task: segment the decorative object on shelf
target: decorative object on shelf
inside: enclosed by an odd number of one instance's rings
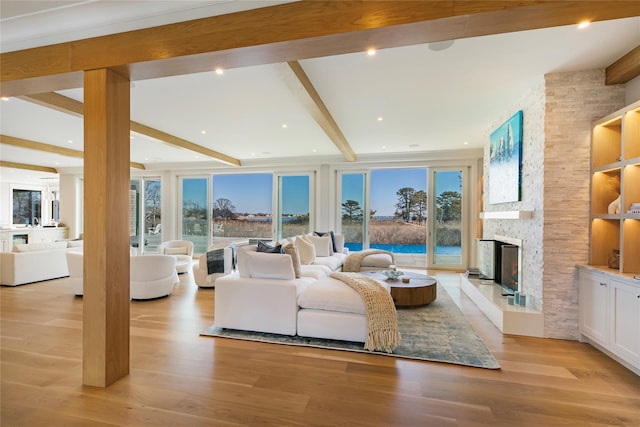
[[[391,270],[385,270],[381,272],[384,275],[389,279],[394,280],[396,280],[405,273],[401,272],[403,271]]]
[[[401,279],[403,283],[408,283],[410,282],[410,278],[408,277],[404,277]]]
[[[611,214],[619,214],[620,212],[620,207],[621,197],[619,194],[616,199],[608,205],[608,213]]]
[[[527,298],[526,294],[521,294],[519,298],[519,305],[523,307],[526,307],[527,303]]]
[[[628,213],[633,214],[640,214],[640,202],[636,203],[632,203],[628,212]]]
[[[516,202],[521,200],[522,160],[522,145],[523,113],[521,109],[490,134],[489,183],[489,204],[496,204],[510,202]]]
[[[620,254],[620,250],[616,249],[613,249],[611,254],[609,255],[608,262],[608,267],[614,269],[619,269]]]

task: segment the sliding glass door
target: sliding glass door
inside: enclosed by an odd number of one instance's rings
[[[156,252],[158,246],[161,241],[161,179],[158,177],[146,177],[142,178],[135,178],[130,180],[130,246],[137,249],[138,253],[151,252]]]
[[[208,247],[209,224],[208,215],[208,208],[209,204],[208,197],[208,184],[209,180],[206,176],[201,178],[182,178],[181,193],[182,208],[180,212],[180,239],[194,242],[194,253],[205,253]]]
[[[463,188],[465,188],[464,181],[465,175],[462,169],[436,169],[431,171],[432,182],[430,188],[433,195],[431,202],[433,218],[430,224],[430,246],[435,249],[430,252],[428,266],[435,268],[467,268],[466,250],[468,222],[465,217],[466,205]]]

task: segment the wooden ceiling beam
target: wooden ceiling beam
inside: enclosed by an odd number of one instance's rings
[[[302,1],[81,40],[0,54],[0,94],[4,97],[59,90],[73,85],[82,87],[82,71],[101,68],[113,68],[135,80],[180,75],[208,71],[216,67],[227,68],[294,61],[303,59],[363,51],[370,47],[385,48],[574,24],[584,20],[597,21],[638,16],[638,2],[633,0],[623,1],[567,1],[563,0],[515,1],[468,0],[358,1]]]
[[[84,159],[84,153],[83,151],[71,149],[54,145],[34,141],[0,134],[0,144],[10,145],[21,148],[46,152],[51,154],[55,154],[68,157],[72,157]],[[130,162],[130,168],[145,170],[145,166],[141,163],[135,162]],[[57,171],[53,173],[57,173]]]
[[[610,85],[625,83],[639,76],[640,76],[640,44],[622,57],[606,68],[605,73],[605,84]]]
[[[189,141],[131,120],[130,125],[130,130],[158,140],[172,146],[193,151],[229,165],[240,166],[241,162],[237,159],[219,152],[212,150]],[[51,92],[47,93],[19,96],[20,99],[30,102],[62,112],[77,116],[82,118],[84,111],[84,103],[65,96]]]
[[[4,144],[26,149],[41,151],[68,157],[84,158],[84,154],[82,151],[34,141],[10,136],[1,134],[0,137],[0,144]]]
[[[27,170],[57,174],[58,170],[54,168],[50,167],[20,163],[0,160],[0,167],[4,167],[11,168]]]
[[[291,61],[283,64],[282,71],[286,84],[292,92],[322,129],[329,138],[340,151],[346,160],[352,162],[356,162],[356,157],[355,153],[318,93],[302,67],[298,61]]]

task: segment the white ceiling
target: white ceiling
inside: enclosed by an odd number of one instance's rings
[[[300,63],[357,155],[407,157],[409,153],[482,147],[486,133],[499,117],[508,114],[521,96],[539,82],[546,73],[601,68],[608,66],[640,43],[640,17],[594,23],[585,29],[570,26],[458,40],[448,49],[437,52],[424,45],[380,50],[373,57],[360,53],[304,60]],[[297,157],[340,158],[340,153],[287,86],[283,63],[227,70],[221,76],[214,72],[134,82],[131,92],[131,119],[252,164],[276,159]],[[79,1],[1,1],[2,51],[7,51],[257,7],[283,2],[222,1],[145,1],[141,2]],[[0,102],[1,134],[82,150],[83,120],[17,99]],[[151,168],[184,163],[184,167],[220,164],[192,151],[178,149],[134,133],[131,142],[131,160]],[[3,160],[57,167],[80,167],[83,160],[1,145],[0,155]],[[61,91],[60,94],[82,101],[82,89]]]

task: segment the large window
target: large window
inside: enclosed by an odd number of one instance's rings
[[[146,250],[150,252],[156,252],[158,246],[162,240],[161,186],[161,178],[143,178],[144,198],[144,232],[147,243]]]
[[[352,251],[359,251],[364,247],[366,234],[365,229],[366,222],[365,219],[365,193],[366,173],[343,173],[341,176],[341,231],[345,239],[345,246]]]
[[[372,170],[370,174],[370,196],[371,204],[369,234],[370,248],[384,249],[396,253],[406,253],[423,254],[427,252],[426,240],[427,236],[427,195],[426,191],[427,183],[427,170],[423,168],[415,169],[386,169]]]
[[[207,196],[208,192],[208,178],[183,178],[181,191],[182,199],[181,222],[181,239],[190,241],[194,243],[194,253],[205,253],[208,247],[208,237],[209,231],[207,214],[208,200]]]
[[[41,223],[41,191],[16,189],[13,189],[13,193],[12,197],[13,201],[13,224],[30,224]]]
[[[311,177],[308,175],[280,175],[278,178],[278,211],[277,234],[278,240],[284,238],[307,233],[310,231],[310,205]]]
[[[158,177],[144,177],[130,180],[130,245],[138,249],[138,253],[147,252],[156,252],[158,246],[162,240],[161,229],[162,231],[161,212],[161,179]]]
[[[227,241],[250,238],[272,238],[272,190],[273,176],[269,173],[257,173],[255,174],[234,174],[214,175],[212,179],[212,234],[213,242]]]

